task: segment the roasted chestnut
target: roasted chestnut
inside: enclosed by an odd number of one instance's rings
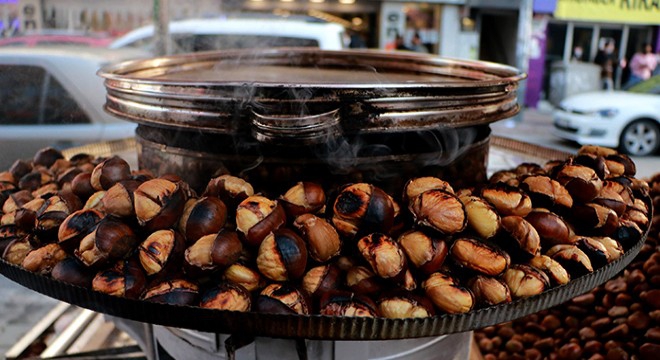
[[[359,183],[347,186],[340,192],[335,201],[333,207],[333,214],[332,221],[338,232],[342,235],[349,238],[356,236],[362,236],[374,232],[388,233],[394,224],[394,205],[392,199],[382,190],[372,185],[364,183]]]
[[[105,213],[119,217],[130,217],[135,215],[134,198],[134,194],[141,183],[135,180],[123,180],[116,183],[108,189],[102,199],[103,207]]]
[[[599,242],[604,245],[608,252],[610,257],[610,262],[619,259],[624,253],[623,248],[619,242],[609,237],[592,237],[592,239]]]
[[[493,184],[502,183],[510,186],[517,187],[519,186],[519,182],[518,175],[516,172],[508,170],[501,170],[496,172],[489,178],[488,183]]]
[[[456,280],[449,275],[442,272],[437,272],[430,275],[428,279],[423,282],[422,286],[427,296],[434,304],[437,307],[444,312],[452,314],[465,313],[471,310],[474,304],[474,298],[472,293],[464,287],[460,286]]]
[[[381,283],[381,278],[376,275],[372,270],[364,266],[353,266],[347,271],[346,278],[346,285],[354,292],[358,294],[375,294],[381,291],[383,287]]]
[[[499,249],[472,238],[459,238],[454,241],[449,251],[452,258],[458,265],[484,275],[497,276],[504,272],[510,264],[510,259],[508,254]]]
[[[95,209],[100,211],[105,212],[105,209],[103,207],[103,196],[104,198],[106,192],[104,191],[97,191],[90,196],[83,207],[83,209]]]
[[[587,255],[593,267],[599,268],[605,265],[611,261],[610,254],[605,245],[589,237],[579,236],[577,240],[575,241],[575,245]]]
[[[33,167],[30,163],[23,160],[16,160],[12,165],[9,170],[9,171],[13,176],[15,180],[14,183],[25,175],[32,171]]]
[[[131,175],[129,164],[123,159],[117,156],[112,157],[107,159],[98,164],[94,169],[91,174],[90,182],[92,186],[96,191],[107,190],[118,182],[130,179]]]
[[[529,196],[521,190],[517,188],[501,183],[487,186],[481,190],[481,196],[495,207],[498,212],[503,216],[514,215],[524,217],[532,210],[532,202]]]
[[[345,317],[375,317],[378,315],[375,304],[371,299],[366,296],[343,291],[337,291],[335,292],[330,292],[325,294],[320,301],[320,314],[323,315]]]
[[[93,278],[95,277],[95,273],[81,263],[75,258],[71,256],[68,256],[54,266],[51,272],[51,277],[54,279],[75,285],[86,288],[91,288]]]
[[[455,234],[465,229],[467,225],[467,214],[464,206],[457,196],[441,190],[429,190],[417,196],[410,202],[409,209],[413,215],[417,224],[433,229],[447,235]]]
[[[649,221],[649,216],[650,212],[647,205],[640,199],[635,199],[632,206],[628,206],[624,214],[623,218],[630,220],[636,223],[640,228],[645,229],[648,227]]]
[[[409,261],[417,268],[426,274],[430,274],[439,270],[443,264],[448,253],[448,247],[445,241],[436,237],[432,237],[421,231],[409,231],[398,237],[398,242],[405,253]]]
[[[179,228],[186,240],[187,244],[192,244],[198,239],[205,235],[213,234],[219,232],[225,225],[227,218],[227,209],[224,203],[219,198],[213,197],[204,197],[199,199],[189,199],[185,204],[183,213],[179,222]]]
[[[610,170],[610,172],[614,175],[613,169],[617,168],[617,176],[635,176],[636,172],[636,166],[633,160],[629,156],[624,154],[617,153],[615,154],[610,154],[605,156],[607,166]]]
[[[477,303],[483,306],[489,306],[511,302],[511,293],[507,285],[501,280],[497,278],[481,275],[477,275],[468,281],[467,286],[474,296]]]
[[[54,164],[58,160],[64,158],[61,152],[51,147],[47,147],[37,151],[34,156],[32,162],[36,165],[40,165],[48,168]]]
[[[422,177],[409,180],[405,186],[404,191],[404,203],[408,203],[421,194],[429,190],[442,190],[452,194],[454,194],[454,191],[450,184],[445,181],[435,177]]]
[[[240,285],[228,282],[224,282],[208,290],[201,296],[200,307],[212,309],[243,312],[250,311],[251,307],[251,300],[250,293]]]
[[[336,265],[329,264],[315,267],[309,270],[303,277],[302,284],[303,289],[310,295],[314,297],[318,297],[330,291],[335,290],[339,287],[341,271]]]
[[[234,210],[238,205],[240,203],[248,197],[254,195],[253,186],[241,178],[229,175],[221,175],[210,180],[202,196],[212,196],[220,198],[228,207],[229,209]]]
[[[270,200],[262,196],[253,195],[248,197],[238,205],[236,213],[236,226],[239,232],[243,234],[246,241],[250,246],[258,247],[268,234],[285,224],[286,220],[285,212],[281,205],[275,200]]]
[[[598,196],[602,188],[602,181],[593,169],[585,166],[579,165],[566,164],[559,170],[555,176],[555,179],[566,188],[573,198],[581,202],[589,202]]]
[[[125,260],[121,260],[116,263],[111,268],[98,272],[92,281],[92,289],[109,295],[134,299],[138,299],[146,287],[146,277],[142,268],[135,258]]]
[[[307,300],[302,292],[290,284],[276,283],[269,285],[260,292],[256,302],[256,311],[263,313],[295,314],[302,315],[306,315],[310,314],[310,307]]]
[[[500,217],[495,208],[482,198],[475,196],[464,196],[459,198],[465,208],[467,216],[468,226],[472,230],[483,239],[487,239],[491,238],[497,234],[500,228]]]
[[[615,212],[611,209],[601,205],[593,203],[589,203],[587,204],[575,204],[572,211],[573,223],[581,232],[591,235],[600,235],[609,236],[615,232],[619,223],[619,219]]]
[[[539,208],[534,210],[524,219],[535,228],[541,240],[541,244],[546,248],[550,247],[557,244],[572,244],[574,231],[570,224],[558,215],[547,210]]]
[[[325,207],[326,198],[324,190],[319,184],[308,182],[299,182],[285,193],[280,199],[288,215],[294,217],[304,214],[322,212]]]
[[[296,218],[293,225],[298,229],[306,243],[309,255],[311,258],[319,262],[325,262],[340,254],[342,242],[335,228],[323,219],[311,214],[303,214]]]
[[[624,218],[619,220],[617,228],[611,236],[622,244],[624,248],[628,249],[632,247],[641,240],[644,233],[644,231],[640,228],[638,224],[633,221]]]
[[[161,282],[154,285],[147,289],[143,294],[141,298],[148,301],[176,305],[194,305],[198,303],[199,291],[199,287],[196,283],[183,279],[174,279]]]
[[[388,236],[380,233],[374,233],[360,239],[357,244],[358,249],[364,258],[370,265],[373,271],[379,276],[386,279],[393,279],[396,281],[403,278],[407,268],[405,255],[400,245]]]
[[[404,292],[402,291],[380,297],[377,301],[380,316],[393,319],[398,318],[422,318],[434,316],[435,312],[432,304],[428,298],[420,296],[410,292]]]
[[[587,167],[595,171],[595,172],[600,179],[604,179],[608,178],[612,176],[606,162],[605,157],[593,154],[580,154],[572,159],[573,164]]]
[[[34,199],[30,191],[23,190],[9,194],[2,207],[2,212],[6,214],[15,212],[26,204]]]
[[[619,216],[623,215],[628,205],[627,204],[622,197],[619,191],[621,190],[622,186],[617,183],[609,181],[605,181],[600,193],[592,202],[611,209]]]
[[[29,252],[31,252],[33,249],[29,240],[29,235],[27,235],[22,237],[14,239],[8,244],[6,246],[3,253],[3,259],[9,263],[16,265],[21,265]]]
[[[251,292],[255,291],[261,288],[265,285],[263,280],[258,271],[241,263],[237,262],[230,266],[224,271],[223,276],[225,280],[242,286]]]
[[[515,264],[510,267],[503,275],[502,280],[506,283],[510,290],[513,298],[524,298],[542,293],[549,285],[549,280],[546,274],[535,268],[527,265]]]
[[[545,169],[538,164],[534,163],[527,162],[517,165],[514,171],[520,177],[532,176],[541,175],[546,175]]]
[[[104,216],[99,210],[89,209],[75,211],[63,221],[58,230],[58,235],[59,245],[66,251],[71,253],[73,250],[78,248],[82,239],[91,232]]]
[[[137,188],[134,194],[134,203],[135,213],[139,224],[149,231],[154,231],[169,228],[173,226],[181,216],[186,199],[183,191],[179,184],[163,179],[157,178],[143,183]]]
[[[527,264],[533,267],[544,272],[550,280],[552,284],[557,285],[564,285],[570,281],[570,276],[564,267],[556,261],[548,256],[544,255],[539,255],[531,259]]]
[[[534,176],[529,176],[524,178],[519,187],[524,190],[531,198],[533,206],[537,208],[547,208],[561,210],[570,209],[573,204],[573,198],[563,185],[547,176],[539,175]]]
[[[138,250],[139,261],[148,276],[159,274],[167,274],[169,268],[172,271],[178,270],[178,268],[181,264],[184,248],[184,241],[180,234],[173,230],[159,230],[151,234],[139,245]]]
[[[576,278],[589,273],[593,272],[593,266],[588,256],[575,245],[555,245],[546,252],[546,255],[560,263],[568,272],[571,276],[571,278]]]
[[[44,168],[34,168],[33,171],[25,175],[19,179],[18,185],[19,189],[28,191],[32,192],[40,188],[45,185],[54,182],[54,175]]]
[[[502,232],[499,237],[497,243],[513,256],[518,258],[527,259],[540,254],[541,246],[541,242],[540,237],[535,227],[522,217],[516,216],[507,216],[501,219],[502,228]]]
[[[92,187],[91,182],[91,172],[82,172],[74,177],[71,183],[71,191],[75,194],[81,199],[85,200],[89,198],[96,190]]]
[[[603,157],[611,155],[616,155],[617,151],[613,149],[605,147],[593,145],[583,145],[578,149],[577,154],[580,155],[589,154],[597,156],[601,156]]]
[[[305,243],[299,236],[289,229],[277,229],[271,233],[264,239],[259,248],[256,262],[259,270],[264,276],[274,281],[284,281],[298,279],[302,277],[306,268],[307,260],[307,251]]]
[[[91,267],[100,266],[108,262],[122,258],[129,254],[130,251],[134,249],[138,242],[138,238],[129,226],[114,218],[106,217],[99,222],[93,231],[81,239],[79,247],[74,251],[74,255],[85,265]]]
[[[225,268],[231,265],[237,261],[241,255],[243,248],[238,236],[235,232],[228,230],[223,230],[218,233],[203,236],[192,245],[185,250],[184,261],[184,269],[186,273],[192,276],[199,276],[212,271]]]
[[[58,244],[48,244],[46,245],[31,251],[27,254],[22,263],[22,267],[29,271],[37,273],[41,275],[49,275],[56,264],[64,259],[67,255]]]

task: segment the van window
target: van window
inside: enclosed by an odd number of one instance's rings
[[[313,39],[298,38],[290,37],[272,36],[221,34],[223,35],[196,35],[192,42],[192,51],[204,51],[225,49],[248,48],[281,47],[319,47],[318,41]]]
[[[0,71],[3,75],[0,79],[0,96],[3,100],[3,105],[0,109],[0,125],[47,125],[89,123],[90,121],[84,112],[65,88],[61,85],[59,81],[44,69],[36,66],[12,65],[0,65]]]

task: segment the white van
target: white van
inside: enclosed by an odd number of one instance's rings
[[[180,21],[173,21],[169,23],[169,30],[173,43],[173,52],[178,53],[237,48],[291,47],[317,47],[324,50],[339,50],[344,48],[343,39],[345,30],[340,24],[292,19],[276,19],[217,18],[213,19],[192,19]],[[154,25],[149,25],[131,31],[114,41],[109,47],[113,49],[127,47],[135,47],[152,51],[154,47]]]

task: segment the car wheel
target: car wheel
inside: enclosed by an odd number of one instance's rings
[[[630,155],[643,156],[649,155],[655,153],[660,146],[660,129],[657,123],[649,120],[637,120],[627,125],[622,132],[620,139],[620,151]]]

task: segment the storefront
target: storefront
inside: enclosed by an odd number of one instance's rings
[[[546,40],[543,64],[543,90],[546,95],[551,91],[549,78],[552,64],[558,62],[568,63],[574,61],[593,63],[597,53],[607,40],[613,40],[620,60],[620,65],[615,74],[615,88],[620,88],[626,81],[629,76],[629,71],[624,65],[644,43],[652,43],[656,52],[660,49],[659,39],[660,9],[658,2],[644,1],[584,1],[558,0],[554,9],[547,16],[537,11],[537,20],[541,27],[545,27]],[[535,103],[527,103],[533,107]]]

